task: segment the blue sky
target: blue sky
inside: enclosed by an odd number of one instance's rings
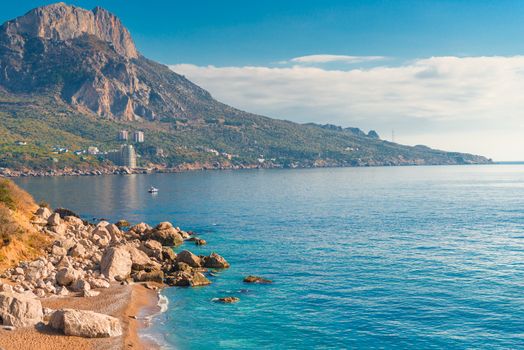
[[[415,0],[307,1],[187,0],[181,1],[85,0],[66,2],[89,9],[101,6],[116,14],[129,29],[141,54],[165,64],[207,89],[219,100],[247,111],[298,122],[330,123],[376,130],[386,139],[391,138],[391,131],[395,130],[395,141],[407,144],[424,144],[441,149],[463,151],[486,155],[497,160],[524,160],[524,97],[524,0]],[[24,0],[3,2],[0,20],[5,21],[51,1]]]
[[[132,33],[138,47],[145,55],[165,63],[189,62],[200,65],[264,65],[294,57],[320,53],[351,55],[383,55],[401,58],[453,55],[453,56],[506,55],[520,54],[524,49],[524,40],[514,40],[524,37],[524,0],[441,0],[437,1],[419,0],[344,0],[318,1],[300,0],[268,0],[260,1],[230,0],[218,1],[180,0],[158,1],[108,0],[90,1],[66,1],[90,9],[98,5],[106,8],[120,17]],[[33,8],[54,1],[24,0],[20,1],[6,1],[2,4],[1,21],[15,17]]]

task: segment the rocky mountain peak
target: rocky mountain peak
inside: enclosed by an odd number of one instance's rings
[[[8,32],[13,36],[22,36],[37,37],[48,40],[53,40],[64,41],[74,39],[86,35],[92,35],[103,41],[111,43],[117,53],[123,56],[130,58],[137,58],[139,55],[130,34],[118,18],[106,10],[98,7],[90,11],[61,2],[37,8],[30,11],[24,15],[4,24],[7,28]]]

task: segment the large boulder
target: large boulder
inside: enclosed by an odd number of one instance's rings
[[[119,336],[122,335],[122,329],[119,319],[103,314],[97,313],[90,311],[67,309],[55,311],[50,318],[49,325],[53,328],[61,331],[66,335],[73,336],[77,336],[89,338],[99,338]]]
[[[131,259],[132,263],[132,270],[139,271],[147,269],[152,269],[156,270],[160,269],[161,265],[151,260],[144,251],[140,250],[133,246],[129,245],[128,244],[127,248],[130,254]]]
[[[3,292],[0,295],[0,318],[3,325],[18,327],[28,327],[33,326],[42,321],[43,317],[43,314],[41,302],[37,299],[15,293]]]
[[[267,279],[257,276],[249,275],[243,279],[243,282],[248,283],[268,284],[271,284],[272,282],[271,280]]]
[[[156,271],[147,272],[145,271],[140,271],[136,273],[133,277],[134,281],[137,282],[153,282],[162,283],[164,279],[164,273],[165,272],[156,270]]]
[[[168,222],[163,222],[158,224],[154,229],[150,230],[146,233],[146,238],[150,238],[159,242],[164,246],[174,246],[179,245],[183,243],[184,239],[179,230],[175,228]]]
[[[162,258],[162,244],[155,240],[151,240],[151,239],[142,243],[138,248],[150,257],[158,259],[156,260],[161,260]]]
[[[91,239],[94,243],[100,247],[103,247],[108,246],[111,240],[111,235],[105,226],[100,226],[96,228],[95,229],[92,234]]]
[[[192,267],[197,268],[202,266],[202,261],[200,257],[199,257],[187,250],[185,250],[177,254],[176,260],[179,264],[181,262],[187,264]]]
[[[170,222],[165,221],[167,222],[162,222],[158,224],[155,228],[157,230],[166,230],[174,227],[173,226]]]
[[[35,215],[40,218],[46,220],[52,215],[52,213],[49,208],[45,207],[38,207],[40,208],[36,211]]]
[[[232,303],[236,303],[241,300],[237,297],[229,296],[228,297],[224,297],[218,298],[214,300],[215,302],[224,303],[228,303],[228,304]]]
[[[68,286],[70,285],[81,277],[81,276],[80,272],[71,267],[66,267],[62,268],[57,272],[55,277],[56,281],[59,286]]]
[[[211,255],[203,258],[203,266],[207,268],[229,268],[230,264],[221,256],[216,253],[213,252]]]
[[[71,284],[70,289],[76,292],[80,292],[89,291],[91,288],[90,284],[86,281],[82,279],[79,279],[77,280]]]
[[[132,262],[130,254],[128,250],[125,246],[120,246],[116,247],[110,247],[106,249],[102,257],[100,265],[101,273],[111,280],[123,280],[130,275],[132,266]]]
[[[48,217],[48,225],[52,226],[56,226],[60,225],[62,221],[60,216],[58,213],[54,213]]]
[[[66,216],[65,218],[64,216],[64,221],[68,223],[69,224],[79,227],[83,227],[84,225],[83,221],[79,217],[73,216]]]
[[[112,243],[113,242],[115,242],[120,241],[120,240],[123,236],[123,234],[119,228],[114,224],[110,224],[105,227],[111,236]]]
[[[176,261],[176,257],[177,257],[176,253],[174,252],[172,248],[168,247],[163,247],[162,252],[162,260],[164,261],[171,262]]]
[[[193,270],[189,271],[180,271],[176,272],[172,275],[171,275],[165,280],[168,285],[173,286],[189,286],[191,287],[207,285],[212,283],[201,273]]]
[[[134,233],[138,235],[142,235],[144,234],[152,229],[148,224],[142,222],[142,223],[137,224],[130,228],[129,231],[129,232]]]
[[[87,251],[84,245],[80,243],[77,243],[76,245],[69,250],[68,255],[72,257],[85,258],[87,255]]]

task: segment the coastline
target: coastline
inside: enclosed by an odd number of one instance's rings
[[[38,207],[30,197],[26,196],[27,208],[22,221],[27,227],[27,231],[47,239],[42,245],[37,257],[29,261],[17,256],[9,261],[8,267],[0,276],[0,349],[54,350],[59,349],[160,349],[159,343],[140,334],[142,330],[150,326],[152,318],[167,309],[158,291],[167,286],[190,287],[212,284],[205,275],[210,274],[209,269],[224,269],[230,267],[229,263],[215,252],[198,256],[187,250],[176,253],[171,248],[190,241],[197,245],[207,243],[192,232],[186,232],[166,221],[152,227],[143,222],[132,226],[125,219],[113,224],[103,220],[95,224],[82,220],[68,209],[58,209],[54,212],[44,206]],[[10,240],[3,248],[4,258],[29,247]],[[5,189],[7,198],[14,192],[20,202],[23,193],[13,183],[11,188]],[[22,213],[9,212],[13,215]]]
[[[238,170],[253,169],[304,169],[327,168],[352,168],[375,167],[392,167],[421,166],[440,166],[447,165],[451,166],[472,165],[484,165],[503,164],[499,162],[487,161],[485,162],[443,163],[427,163],[405,162],[393,164],[389,163],[365,163],[352,165],[346,164],[333,164],[309,165],[285,166],[273,164],[261,164],[229,165],[225,166],[220,164],[183,164],[179,166],[170,168],[160,168],[156,167],[131,169],[126,167],[118,167],[114,166],[110,167],[81,169],[68,168],[59,170],[31,170],[27,169],[21,170],[16,170],[8,168],[0,168],[0,177],[10,178],[33,177],[89,176],[116,175],[149,174],[178,173],[196,171]]]
[[[72,348],[80,350],[123,349],[129,348],[136,349],[160,349],[159,345],[148,339],[144,339],[139,335],[139,331],[149,326],[148,322],[144,322],[144,316],[152,315],[158,312],[158,292],[146,288],[141,283],[131,285],[113,285],[109,288],[101,291],[100,296],[89,298],[83,298],[74,296],[65,298],[46,298],[41,300],[43,307],[54,308],[72,308],[108,314],[117,318],[122,322],[123,335],[115,338],[86,338],[71,336],[67,336],[52,330],[46,326],[38,326],[34,328],[21,328],[13,330],[0,329],[0,348],[5,349],[47,350],[68,349]]]
[[[159,304],[159,291],[155,291],[147,288],[142,284],[135,284],[132,289],[128,304],[124,313],[127,322],[123,339],[123,348],[160,350],[161,346],[150,338],[146,338],[140,335],[141,331],[151,326],[151,318],[161,312]]]

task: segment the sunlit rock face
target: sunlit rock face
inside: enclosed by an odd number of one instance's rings
[[[48,40],[64,41],[77,38],[86,35],[92,35],[99,39],[112,44],[116,52],[129,58],[138,58],[138,52],[128,31],[122,24],[118,18],[104,9],[97,7],[91,11],[61,3],[37,8],[14,20],[6,23],[8,33],[12,36],[23,36],[36,37]]]
[[[50,92],[69,103],[79,111],[113,119],[130,120],[182,117],[190,118],[215,108],[216,103],[207,92],[161,64],[148,60],[139,54],[128,31],[116,16],[99,7],[91,11],[59,3],[34,9],[23,16],[4,23],[0,28],[0,87],[15,92]]]

